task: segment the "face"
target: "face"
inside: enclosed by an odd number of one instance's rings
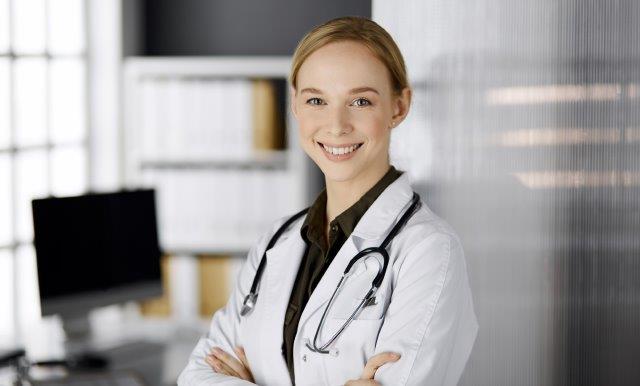
[[[292,89],[292,111],[298,122],[300,143],[304,150],[323,172],[327,181],[367,181],[372,178],[379,178],[388,168],[389,162],[388,155],[391,129],[399,124],[407,114],[410,101],[410,89],[406,88],[399,97],[393,95],[390,75],[387,67],[360,42],[342,41],[328,44],[317,50],[306,59],[299,70],[296,89]]]

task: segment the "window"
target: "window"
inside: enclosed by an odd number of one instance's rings
[[[88,186],[88,122],[85,0],[0,0],[0,311],[0,340],[6,341],[5,337],[20,337],[21,329],[39,321],[40,317],[31,209],[31,199],[51,195],[65,196],[85,193]]]

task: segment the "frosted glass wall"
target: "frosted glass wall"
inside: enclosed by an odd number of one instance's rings
[[[399,2],[373,0],[373,18],[391,32],[404,53],[414,91],[412,112],[392,136],[392,164],[409,172],[414,184],[430,207],[453,225],[461,236],[467,256],[480,331],[460,385],[607,385],[640,385],[640,151],[640,1],[482,0],[410,0]]]

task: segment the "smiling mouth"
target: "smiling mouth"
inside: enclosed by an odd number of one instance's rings
[[[360,148],[364,143],[359,143],[348,146],[336,147],[328,146],[322,143],[316,141],[325,152],[335,156],[349,154],[354,152]]]

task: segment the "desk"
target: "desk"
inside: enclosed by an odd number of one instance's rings
[[[189,356],[200,336],[206,332],[209,321],[200,319],[189,323],[172,321],[167,319],[151,319],[138,317],[117,322],[101,320],[97,329],[92,319],[92,327],[95,331],[94,336],[85,346],[105,356],[110,362],[110,370],[132,370],[139,374],[150,386],[175,385],[178,376],[186,364]],[[62,359],[69,350],[65,345],[60,322],[53,320],[45,320],[40,325],[32,327],[29,338],[22,343],[27,352],[27,358],[31,361]],[[60,375],[62,369],[50,368],[45,369],[33,368],[30,375],[38,378]],[[0,384],[4,384],[9,376],[6,371],[0,374]]]

